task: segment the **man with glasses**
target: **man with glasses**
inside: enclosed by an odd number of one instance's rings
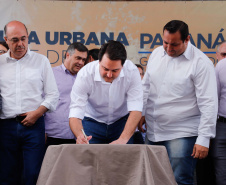
[[[46,113],[45,118],[45,126],[47,138],[46,143],[47,146],[51,145],[68,144],[76,143],[74,134],[72,132],[69,126],[69,118],[68,120],[69,115],[70,97],[71,90],[77,75],[79,71],[84,65],[87,60],[88,53],[88,49],[81,43],[77,42],[70,44],[66,52],[64,62],[62,65],[53,68],[53,70],[57,84],[60,95],[59,101],[57,107],[55,111]]]
[[[20,184],[20,180],[24,184],[35,185],[44,155],[45,151],[45,128],[43,114],[47,111],[53,111],[56,107],[58,100],[58,92],[57,87],[49,61],[45,56],[38,54],[29,50],[28,45],[28,32],[26,26],[22,23],[18,21],[11,21],[4,27],[5,36],[4,38],[9,47],[9,52],[0,56],[0,88],[3,104],[2,111],[0,115],[1,120],[0,127],[0,180],[1,184]]]

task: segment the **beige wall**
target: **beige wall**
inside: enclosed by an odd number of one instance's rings
[[[78,36],[84,35],[83,39],[89,50],[100,46],[104,36],[114,35],[113,39],[118,39],[125,43],[128,54],[128,58],[135,63],[141,63],[145,66],[150,53],[141,54],[140,52],[152,52],[154,48],[161,44],[162,28],[167,22],[173,19],[179,19],[185,21],[189,26],[194,43],[204,52],[215,52],[217,44],[225,38],[226,19],[224,13],[226,6],[226,2],[222,1],[206,2],[199,1],[195,2],[181,2],[177,1],[161,2],[152,1],[134,2],[118,2],[66,1],[50,1],[12,0],[0,0],[1,5],[0,8],[2,17],[0,21],[0,30],[3,30],[5,24],[12,20],[19,20],[26,24],[31,33],[30,38],[30,48],[49,57],[53,66],[61,64],[64,51],[67,47],[68,43],[75,41]],[[207,54],[213,62],[216,62],[215,54]],[[48,37],[51,40],[57,39],[55,44],[48,42]],[[0,31],[0,39],[3,35],[3,31]],[[69,42],[62,42],[64,37]],[[57,37],[53,37],[55,32]]]

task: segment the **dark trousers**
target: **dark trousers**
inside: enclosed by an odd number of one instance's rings
[[[16,121],[15,119],[11,119],[1,120],[0,125],[0,185],[18,185],[22,184],[29,185],[35,185],[38,177],[44,155],[45,151],[45,129],[44,120],[41,116],[33,126],[29,127],[24,126]]]
[[[133,136],[134,140],[134,144],[144,144],[144,139],[143,141],[142,133],[140,131],[136,131]]]
[[[197,169],[196,167],[197,177],[197,185],[226,185],[226,122],[222,122],[218,120],[217,122],[216,129],[216,137],[210,141],[210,148],[208,157],[206,159],[198,160]]]
[[[68,144],[76,144],[76,140],[74,139],[63,139],[59,138],[47,137],[46,143],[47,147],[51,145],[55,145]]]
[[[212,158],[214,166],[215,177],[216,181],[216,185],[226,185],[226,122],[222,122],[218,120],[217,122],[216,129],[216,137],[211,141],[210,150],[210,154]]]
[[[196,171],[196,175],[197,185],[215,185],[214,171],[213,166],[213,162],[212,158],[209,153],[207,157],[203,159],[199,159],[197,160]]]
[[[85,117],[82,121],[83,127],[85,132],[87,136],[92,136],[92,139],[88,142],[91,144],[107,144],[112,142],[113,141],[118,139],[123,131],[129,115],[126,115],[117,121],[109,125],[105,124],[106,123],[101,123],[91,118],[87,117]],[[133,137],[131,137],[127,144],[133,144]]]

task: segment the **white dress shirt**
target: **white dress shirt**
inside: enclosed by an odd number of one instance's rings
[[[2,111],[0,115],[0,118],[3,119],[13,118],[20,114],[31,111],[36,110],[41,104],[51,111],[55,110],[58,100],[59,94],[53,73],[48,59],[44,56],[40,54],[33,52],[28,49],[28,50],[24,57],[18,60],[10,57],[10,50],[5,54],[0,56],[0,88],[2,99]]]
[[[99,71],[99,61],[95,61],[88,64],[81,69],[78,74],[72,89],[71,95],[71,99],[70,112],[69,117],[75,117],[80,119],[84,119],[84,115],[92,118],[99,122],[107,124],[111,124],[118,120],[122,117],[129,113],[127,111],[142,111],[143,105],[142,98],[143,100],[143,95],[141,82],[141,78],[138,70],[136,66],[130,61],[126,60],[120,73],[118,77],[114,79],[112,83],[105,82],[102,78]]]
[[[198,136],[198,137],[195,143],[209,148],[209,140],[215,136],[215,130],[218,104],[217,97],[217,91],[216,80],[213,63],[209,59],[209,58],[189,42],[185,52],[181,55],[177,57],[169,57],[162,46],[154,50],[149,59],[147,69],[143,79],[144,99],[144,107],[143,114],[145,114],[147,125],[147,136],[149,140],[153,142],[170,140],[185,137]]]

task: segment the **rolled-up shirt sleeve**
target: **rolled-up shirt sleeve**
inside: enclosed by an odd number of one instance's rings
[[[73,117],[81,119],[83,119],[85,114],[85,111],[88,99],[88,91],[89,83],[88,79],[87,79],[79,73],[78,72],[78,76],[77,76],[73,86],[72,88],[71,95],[71,100],[70,109],[69,118]]]
[[[46,107],[50,112],[55,110],[57,106],[59,98],[59,93],[56,82],[51,66],[48,60],[48,58],[45,62],[45,65],[43,65],[43,81],[44,101],[40,104]]]
[[[127,93],[127,107],[128,111],[138,111],[142,112],[143,106],[143,94],[141,78],[139,72],[137,68],[136,69],[135,68],[131,74],[131,83],[129,87],[129,89]]]

